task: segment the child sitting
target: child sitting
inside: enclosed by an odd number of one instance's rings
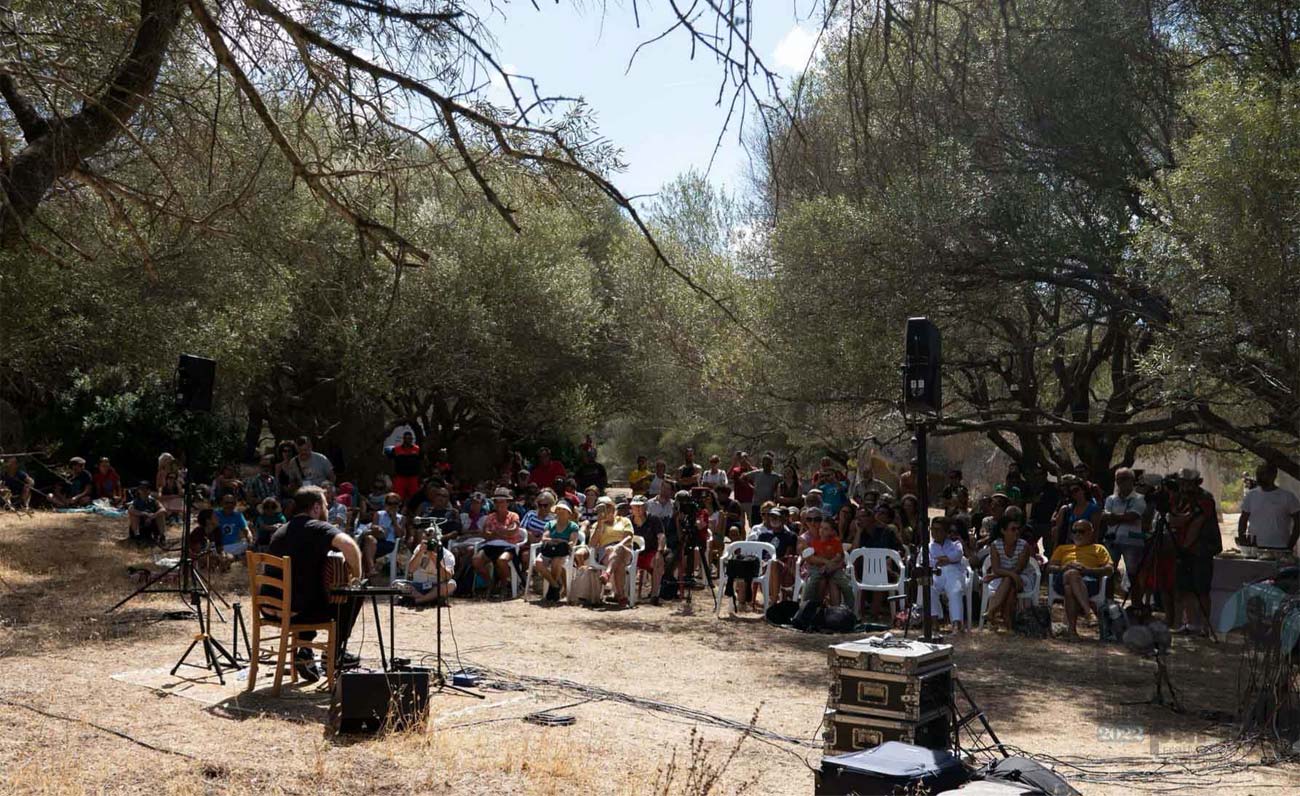
[[[804,586],[805,603],[821,596],[820,588],[823,581],[827,581],[838,589],[844,605],[852,606],[854,601],[852,584],[845,570],[845,556],[837,528],[833,522],[822,521],[819,525],[818,533],[809,546],[813,554],[805,558],[808,565],[808,576]]]
[[[277,499],[273,497],[267,497],[259,506],[259,513],[254,520],[255,534],[254,548],[256,552],[265,552],[269,545],[271,537],[274,533],[286,520]]]

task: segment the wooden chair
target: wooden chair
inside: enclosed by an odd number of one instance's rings
[[[334,642],[337,630],[335,621],[316,624],[291,624],[290,619],[292,572],[290,558],[247,551],[246,558],[252,607],[248,619],[252,629],[252,650],[246,691],[255,689],[258,666],[263,653],[262,641],[279,642],[275,651],[276,667],[272,695],[280,695],[283,672],[288,660],[292,682],[297,682],[298,676],[293,657],[300,646],[321,651],[326,663],[326,684],[332,689],[335,677]],[[312,641],[301,640],[298,635],[307,631],[324,632],[325,638],[321,642],[319,635]],[[281,596],[275,597],[262,594],[263,587],[268,587],[279,592]],[[278,634],[264,637],[262,632],[263,626],[275,630]],[[268,569],[279,569],[279,575],[266,574]],[[265,651],[269,654],[273,651],[269,648]]]

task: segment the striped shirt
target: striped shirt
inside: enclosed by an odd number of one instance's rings
[[[548,521],[554,518],[551,516],[543,517],[534,510],[528,510],[521,521],[521,525],[531,538],[540,538],[545,531]]]

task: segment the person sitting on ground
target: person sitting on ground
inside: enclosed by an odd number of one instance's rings
[[[180,474],[176,472],[167,472],[162,476],[161,483],[158,488],[158,497],[164,509],[169,520],[174,518],[178,519],[182,516],[184,509],[184,497]]]
[[[219,532],[217,540],[217,552],[231,561],[242,559],[251,540],[246,519],[243,513],[237,510],[237,502],[234,495],[229,493],[221,497],[216,516]]]
[[[218,475],[212,483],[210,492],[212,500],[219,502],[225,495],[233,495],[237,502],[245,501],[246,495],[242,480],[238,478],[235,465],[231,463],[223,465]]]
[[[428,534],[426,538],[415,546],[415,550],[408,563],[409,581],[405,582],[408,587],[408,595],[403,600],[403,604],[409,606],[419,606],[431,604],[444,600],[454,594],[457,586],[454,576],[456,560],[451,551],[434,540],[433,534]],[[440,549],[441,553],[435,552]]]
[[[271,496],[264,499],[259,505],[259,512],[255,520],[255,533],[254,548],[256,552],[264,552],[267,548],[274,533],[287,520],[281,510],[280,504],[277,498]]]
[[[94,498],[98,500],[107,500],[113,506],[121,506],[125,501],[125,491],[120,476],[112,465],[108,457],[101,457],[95,472],[92,477]]]
[[[20,469],[18,459],[11,456],[6,459],[2,477],[3,485],[9,490],[14,508],[20,511],[29,510],[34,481],[24,470]]]
[[[333,483],[329,481],[323,481],[319,485],[325,493],[328,507],[326,521],[333,525],[341,530],[347,530],[349,526],[349,506],[344,502],[339,501],[337,492]]]
[[[1046,570],[1052,578],[1055,591],[1062,595],[1066,614],[1068,636],[1073,639],[1078,639],[1077,622],[1080,615],[1087,616],[1098,612],[1091,599],[1099,593],[1100,577],[1112,575],[1114,571],[1113,563],[1104,545],[1095,543],[1094,530],[1090,521],[1080,519],[1072,525],[1072,543],[1059,545],[1054,549]],[[1090,626],[1096,623],[1090,620]]]
[[[259,506],[268,498],[279,497],[279,484],[274,473],[274,462],[272,457],[268,454],[260,457],[258,473],[243,483],[245,499],[250,506]]]
[[[398,540],[405,525],[405,516],[400,513],[402,508],[402,497],[393,491],[386,496],[383,509],[374,513],[370,523],[358,529],[357,539],[362,555],[364,577],[372,577],[379,574],[376,564],[377,559],[390,555],[396,555]]]
[[[1017,509],[1004,514],[1000,537],[992,541],[989,547],[990,565],[982,580],[990,587],[989,603],[986,609],[990,625],[994,627],[996,618],[1000,618],[1003,629],[1014,629],[1014,620],[1020,593],[1029,591],[1028,576],[1025,570],[1030,557],[1030,546],[1021,536],[1023,514]],[[1036,593],[1037,585],[1036,581],[1032,588]],[[991,517],[985,521],[993,522]]]
[[[128,525],[129,539],[133,541],[163,545],[166,537],[165,529],[166,511],[158,500],[154,497],[151,484],[147,481],[141,481],[134,491],[134,495],[128,506]]]
[[[957,632],[964,633],[966,629],[964,605],[967,566],[961,541],[953,537],[950,518],[940,516],[931,520],[931,540],[929,548],[930,565],[935,571],[931,587],[931,617],[942,618],[941,594],[948,596],[948,610],[952,625]]]
[[[648,468],[648,458],[644,455],[637,455],[636,466],[628,473],[629,485],[633,493],[637,495],[652,495],[656,493],[651,489],[654,473]]]
[[[224,572],[230,569],[230,559],[215,548],[221,536],[215,509],[206,508],[199,511],[195,519],[195,525],[186,535],[186,543],[189,547],[189,556],[201,571],[218,570]]]
[[[808,570],[803,592],[803,603],[823,599],[823,583],[836,587],[843,605],[853,605],[853,590],[851,581],[845,569],[845,556],[842,543],[834,523],[822,521],[820,509],[806,515],[809,523],[816,522],[815,536],[808,545],[812,552],[805,560]]]
[[[528,538],[522,528],[519,515],[509,509],[514,496],[509,488],[497,488],[493,495],[494,511],[484,520],[484,541],[475,552],[472,560],[475,571],[488,585],[488,596],[492,597],[498,588],[508,587],[510,580],[510,568],[513,564],[517,547]]]
[[[565,501],[560,501],[555,504],[553,512],[544,527],[540,540],[537,560],[532,563],[535,572],[547,583],[547,589],[543,598],[543,602],[558,602],[565,587],[565,562],[577,543],[576,535],[580,532],[579,526],[573,519],[575,510]],[[545,494],[551,495],[548,489]]]
[[[772,544],[776,551],[776,556],[769,567],[768,595],[770,604],[779,602],[784,589],[793,587],[797,557],[798,537],[785,523],[786,513],[784,509],[770,500],[761,508],[764,518],[764,522],[749,535],[752,540]]]
[[[659,606],[661,585],[667,562],[668,540],[669,534],[665,520],[661,516],[648,514],[649,505],[643,496],[634,496],[630,503],[630,518],[634,536],[641,536],[644,542],[644,548],[637,556],[637,572],[646,571],[651,573],[650,603]],[[671,522],[671,512],[667,517]]]
[[[627,586],[627,567],[633,553],[633,524],[626,518],[618,517],[614,500],[606,495],[598,499],[597,519],[587,529],[588,546],[594,562],[604,567],[600,577],[602,584],[612,587],[616,602],[621,606],[628,606]]]

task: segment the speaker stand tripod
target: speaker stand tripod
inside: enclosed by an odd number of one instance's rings
[[[1167,708],[1175,713],[1181,714],[1186,711],[1182,706],[1168,672],[1168,668],[1165,662],[1165,654],[1157,650],[1153,655],[1156,664],[1155,683],[1154,691],[1151,697],[1145,700],[1121,702],[1122,706],[1150,705]],[[1167,688],[1168,696],[1164,693]]]
[[[207,595],[207,605],[206,618],[203,608],[203,596],[196,588],[190,595],[199,624],[199,631],[170,672],[174,676],[182,666],[208,670],[215,673],[221,685],[225,686],[224,671],[242,669],[243,665],[217,640],[210,633],[211,624],[212,600],[211,594]],[[188,659],[191,653],[202,643],[204,658],[204,664],[189,663]]]

